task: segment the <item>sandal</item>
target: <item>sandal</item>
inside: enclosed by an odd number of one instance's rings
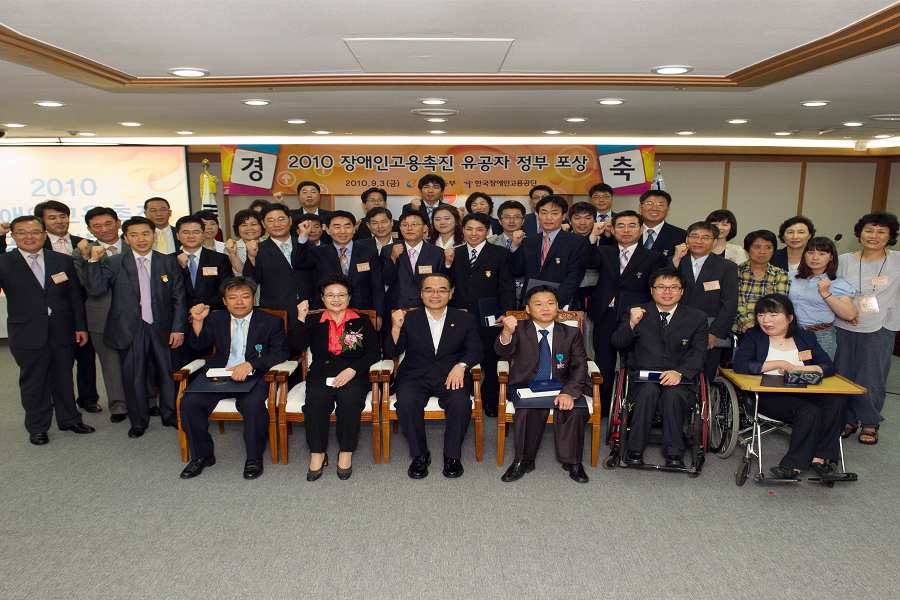
[[[878,428],[869,428],[863,427],[858,438],[859,443],[866,445],[874,445],[878,443],[878,438],[879,432]],[[864,437],[871,438],[871,441],[864,441],[863,439]]]
[[[859,428],[859,424],[858,422],[854,424],[847,423],[844,428],[841,434],[841,438],[845,439],[849,437],[855,433]]]

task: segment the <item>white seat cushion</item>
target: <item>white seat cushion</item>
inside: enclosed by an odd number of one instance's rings
[[[306,395],[306,382],[302,382],[289,390],[287,398],[286,413],[302,413],[302,409],[305,403]],[[366,396],[363,412],[368,413],[372,413],[372,393],[370,389]]]
[[[439,399],[433,396],[428,399],[425,409],[426,412],[444,412],[442,408],[439,405]],[[390,396],[389,410],[395,410],[396,398],[396,393]],[[474,396],[470,396],[473,410],[475,406]]]
[[[224,399],[219,401],[214,410],[214,412],[219,413],[230,413],[239,414],[239,412],[236,408],[236,401],[233,397],[229,399]],[[267,408],[269,404],[268,398],[266,401]]]

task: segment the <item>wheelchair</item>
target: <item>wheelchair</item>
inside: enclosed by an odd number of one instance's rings
[[[628,400],[628,389],[633,380],[633,374],[625,367],[621,367],[616,376],[614,383],[614,394],[611,400],[607,425],[606,440],[610,448],[610,454],[603,462],[603,468],[610,470],[619,467],[649,469],[676,472],[685,472],[692,478],[699,477],[704,463],[708,445],[709,427],[708,418],[709,414],[706,382],[703,374],[699,372],[696,381],[699,390],[692,407],[688,410],[683,428],[687,451],[684,459],[690,458],[690,466],[680,467],[671,467],[649,463],[636,467],[626,465],[623,460],[627,451],[627,441],[630,430],[629,422],[631,410]],[[658,412],[651,427],[650,443],[659,445],[662,438],[661,432],[662,418]]]

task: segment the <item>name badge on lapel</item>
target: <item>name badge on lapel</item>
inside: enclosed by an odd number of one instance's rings
[[[357,271],[360,272],[365,272],[370,271],[370,266],[368,262],[364,263],[358,263],[357,266]]]
[[[865,314],[874,313],[879,311],[877,299],[875,296],[861,296],[858,300],[860,309],[860,313]]]
[[[162,282],[168,282],[168,276],[165,274],[161,275]]]
[[[873,286],[888,285],[889,283],[889,277],[886,276],[882,277],[875,277],[871,278],[871,283]]]
[[[798,353],[798,359],[802,361],[812,360],[812,354],[811,350],[806,350]]]
[[[218,274],[218,268],[216,267],[203,267],[203,268],[202,272],[203,276],[217,276]]]
[[[61,272],[51,276],[51,279],[57,284],[64,283],[62,282],[68,281],[68,278],[65,272]]]
[[[397,232],[393,232],[392,230],[391,235],[392,238],[397,238],[399,237],[399,233]]]
[[[705,291],[712,291],[721,289],[719,280],[704,282],[703,286]]]
[[[418,266],[418,273],[421,274],[431,274],[432,272],[432,266],[428,265],[426,266]]]

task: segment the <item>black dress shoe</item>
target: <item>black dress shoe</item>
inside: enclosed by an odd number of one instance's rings
[[[811,468],[819,478],[830,476],[834,474],[834,469],[832,465],[828,462],[822,463],[815,463],[815,462],[811,464]]]
[[[501,478],[501,481],[506,482],[511,482],[522,478],[526,474],[535,470],[535,464],[533,460],[523,461],[525,460],[515,460],[512,464]]]
[[[635,451],[628,451],[625,458],[623,462],[626,466],[644,466],[643,452]]]
[[[31,444],[36,445],[45,445],[50,442],[47,433],[43,432],[44,433],[36,433],[30,434],[29,440]]]
[[[204,458],[195,460],[191,460],[181,473],[180,476],[183,479],[187,479],[195,477],[201,474],[205,468],[213,465],[216,463],[216,459],[214,455],[211,455]]]
[[[464,470],[460,459],[452,458],[448,458],[445,454],[444,459],[443,475],[448,478],[458,478],[463,474]]]
[[[110,417],[110,421],[113,423],[119,423],[127,419],[127,415],[125,414],[111,414]]]
[[[249,460],[245,462],[243,474],[244,479],[250,480],[258,478],[263,474],[264,468],[261,460]]]
[[[136,427],[131,427],[128,431],[128,438],[138,438],[145,434],[146,428]]]
[[[495,418],[498,416],[498,406],[484,406],[483,409],[483,414],[488,417]]]
[[[308,469],[307,477],[306,478],[309,483],[315,481],[321,477],[323,473],[324,467],[328,466],[328,457],[326,452],[323,462],[319,469],[316,470]]]
[[[562,466],[564,470],[568,471],[570,478],[579,483],[587,483],[589,479],[581,463],[573,464],[567,464],[563,463]]]
[[[785,466],[779,465],[779,466],[770,468],[770,472],[778,479],[794,479],[799,478],[800,472],[791,468]]]
[[[408,469],[408,477],[415,479],[422,479],[428,476],[428,467],[431,463],[430,452],[427,452],[423,455],[414,457]]]
[[[337,469],[337,475],[340,480],[347,480],[351,477],[352,473],[352,464],[351,467],[344,469],[338,466]]]
[[[77,423],[65,428],[61,428],[62,431],[69,431],[78,434],[89,434],[95,432],[95,429],[92,427],[83,423]]]
[[[665,460],[666,460],[665,465],[667,467],[685,468],[685,465],[681,456],[675,455],[666,455]]]
[[[160,410],[158,406],[156,407],[151,407],[149,410],[149,415],[152,416],[160,416]]]
[[[82,405],[79,407],[89,413],[99,413],[103,411],[99,404],[95,403]]]

